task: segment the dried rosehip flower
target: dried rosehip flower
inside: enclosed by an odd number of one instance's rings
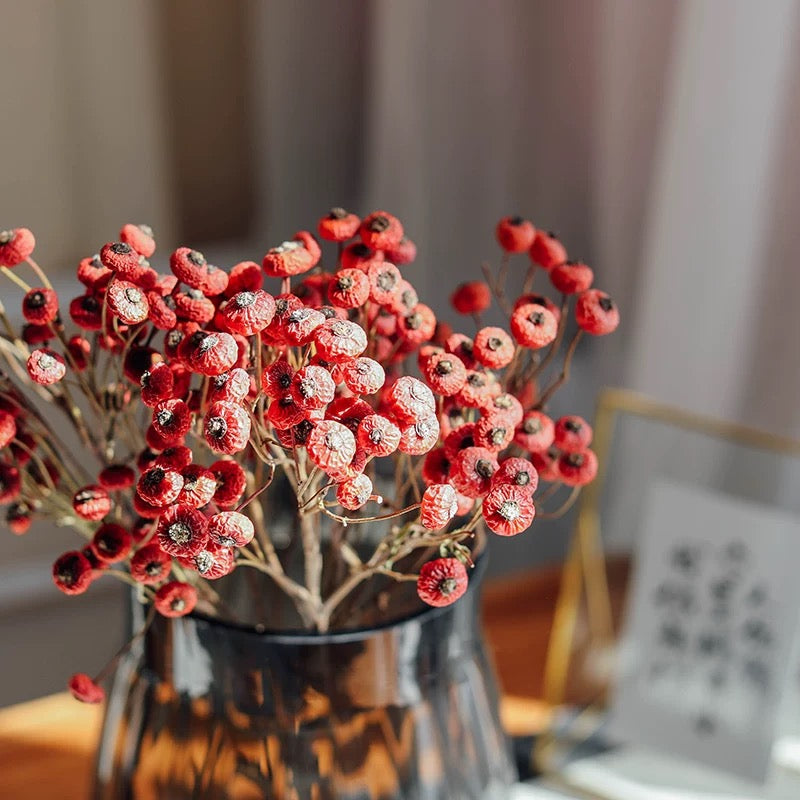
[[[476,423],[464,423],[451,431],[444,439],[443,444],[444,452],[451,461],[465,448],[475,446],[474,433]]]
[[[561,477],[558,468],[558,461],[560,456],[560,452],[557,448],[553,446],[544,451],[531,453],[531,460],[538,473],[541,480],[552,482],[560,481]]]
[[[477,332],[474,340],[473,351],[475,358],[484,366],[491,369],[500,369],[508,365],[514,357],[515,347],[513,342],[507,333],[500,327],[485,327]]]
[[[477,408],[485,405],[494,394],[499,393],[499,386],[496,391],[497,384],[493,383],[489,374],[468,369],[466,375],[466,379],[461,388],[454,396],[455,402],[462,407]]]
[[[222,547],[243,547],[250,543],[254,536],[254,527],[252,521],[243,514],[235,511],[224,511],[210,517],[208,521],[208,530],[211,541]]]
[[[92,680],[91,677],[84,673],[77,673],[72,675],[68,682],[68,687],[70,692],[74,698],[82,702],[90,704],[97,704],[102,702],[105,698],[105,693],[104,689]]]
[[[519,344],[534,349],[539,349],[551,343],[556,338],[558,325],[555,316],[544,307],[536,304],[526,304],[514,310],[510,319],[511,333]]]
[[[238,358],[238,347],[236,341],[230,334],[222,332],[210,332],[201,330],[194,333],[181,344],[182,353],[189,367],[194,371],[207,376],[216,376],[234,367]]]
[[[17,425],[14,415],[9,412],[4,410],[0,410],[0,449],[7,446],[17,434]]]
[[[211,470],[199,464],[191,464],[182,469],[183,486],[177,498],[177,503],[191,506],[195,508],[203,508],[213,499],[217,486],[216,478]]]
[[[339,504],[344,508],[352,511],[357,510],[366,504],[372,496],[373,490],[373,483],[367,475],[361,473],[338,484],[336,497]]]
[[[157,329],[167,331],[173,328],[177,325],[178,319],[175,301],[172,296],[161,296],[156,290],[151,290],[146,293],[147,300],[150,308],[148,319]]]
[[[142,474],[137,485],[137,492],[145,501],[153,505],[166,506],[176,501],[183,487],[183,478],[179,472],[172,470],[168,470],[158,466],[153,466]]]
[[[275,314],[275,301],[272,295],[260,289],[256,291],[243,291],[236,294],[227,302],[221,312],[226,326],[232,332],[247,336],[258,333],[266,327],[272,320]]]
[[[460,450],[452,460],[452,464],[450,476],[452,484],[461,493],[469,497],[475,498],[483,496],[489,491],[493,475],[499,467],[496,457],[492,452],[482,447],[472,446]]]
[[[70,317],[74,323],[85,330],[100,330],[102,327],[102,304],[94,294],[88,293],[75,298],[70,302],[69,311]]]
[[[300,346],[310,343],[316,331],[327,319],[322,312],[308,308],[300,308],[291,312],[286,318],[282,327],[284,339],[289,345]]]
[[[26,293],[22,302],[22,313],[27,322],[40,325],[46,325],[56,319],[58,315],[58,298],[54,290],[46,288],[33,288]]]
[[[181,320],[193,322],[204,326],[209,324],[214,318],[216,311],[214,304],[200,289],[191,288],[186,291],[174,292],[171,296],[177,317]]]
[[[146,320],[150,310],[145,291],[129,281],[116,279],[109,284],[106,297],[109,310],[125,324],[137,324]]]
[[[216,504],[222,509],[229,509],[235,507],[241,498],[246,488],[246,475],[243,469],[237,462],[225,459],[216,461],[209,467],[215,478],[217,485],[213,498]]]
[[[570,453],[583,451],[591,444],[593,433],[591,425],[582,417],[574,415],[560,417],[555,424],[554,443],[561,451]]]
[[[446,351],[459,357],[467,369],[474,369],[477,365],[473,350],[474,344],[472,339],[461,333],[454,333],[446,339],[444,346]]]
[[[98,484],[108,491],[115,491],[127,489],[132,486],[135,481],[135,472],[130,466],[123,464],[112,464],[105,467],[98,475]]]
[[[242,291],[249,291],[254,292],[260,290],[263,285],[263,275],[260,266],[251,260],[238,263],[231,268],[226,293],[230,296]]]
[[[91,352],[91,344],[87,339],[81,336],[75,335],[70,338],[67,344],[67,349],[70,355],[76,371],[81,372],[85,370],[88,366],[88,357]]]
[[[33,346],[41,344],[47,345],[54,335],[54,333],[50,325],[42,325],[26,323],[22,326],[21,338],[27,344]]]
[[[191,449],[183,445],[177,445],[165,449],[156,457],[151,466],[161,467],[162,469],[173,470],[181,472],[191,464],[193,456]]]
[[[502,249],[508,253],[521,253],[527,251],[533,243],[536,234],[536,230],[531,222],[518,216],[509,216],[500,220],[496,228],[496,238]]]
[[[369,263],[367,274],[370,288],[369,299],[376,303],[383,305],[392,302],[402,281],[401,273],[394,264],[387,261],[374,261]]]
[[[266,417],[276,430],[281,430],[286,431],[292,428],[303,420],[308,412],[298,405],[290,392],[282,397],[273,399],[268,407]]]
[[[127,558],[132,546],[133,540],[130,532],[120,525],[115,523],[106,523],[98,528],[93,537],[91,544],[91,550],[100,562],[107,563],[117,563]]]
[[[249,395],[251,388],[251,380],[249,374],[243,369],[238,367],[215,377],[211,381],[208,395],[208,399],[212,402],[222,400],[233,402],[242,402]]]
[[[436,409],[435,400],[431,389],[419,380],[410,376],[403,376],[393,383],[385,394],[385,401],[391,409],[392,414],[402,423],[410,424],[421,418],[435,414]]]
[[[551,418],[542,412],[533,410],[525,414],[521,423],[517,429],[514,440],[519,446],[531,453],[538,453],[545,452],[553,443],[555,435],[555,425]]]
[[[77,269],[77,279],[91,290],[97,290],[101,289],[108,284],[114,273],[102,264],[99,255],[95,255],[91,257],[82,259]]]
[[[543,306],[554,315],[558,322],[561,317],[561,309],[551,299],[544,295],[532,293],[528,293],[519,296],[515,301],[513,305],[513,311],[523,305],[530,304],[535,304]]]
[[[156,537],[162,550],[170,555],[177,556],[192,556],[204,548],[208,540],[207,518],[199,511],[189,506],[177,504],[170,507],[160,518],[156,532]]]
[[[574,294],[588,290],[591,286],[594,278],[592,269],[583,263],[577,262],[566,262],[552,268],[549,273],[550,279],[556,289],[565,294]]]
[[[341,362],[361,355],[367,346],[367,337],[365,332],[358,324],[348,321],[334,318],[327,320],[314,331],[314,338],[318,353],[324,359],[333,362]]]
[[[356,431],[356,436],[358,447],[364,449],[369,456],[381,457],[389,455],[397,449],[400,442],[401,434],[400,430],[395,424],[385,417],[377,414],[370,414],[359,421]]]
[[[597,474],[598,468],[598,462],[595,453],[589,449],[578,452],[562,453],[558,460],[558,473],[562,482],[568,486],[576,487],[585,485],[593,481]]]
[[[420,511],[420,522],[422,526],[430,530],[440,530],[446,527],[456,514],[458,509],[458,502],[456,490],[450,484],[441,483],[428,486],[423,494]]]
[[[426,379],[433,390],[439,394],[448,397],[457,394],[463,386],[467,378],[467,371],[465,365],[458,356],[443,351],[439,351],[426,360],[423,370]]]
[[[610,334],[618,327],[620,319],[618,308],[612,299],[602,291],[596,290],[590,290],[582,293],[577,301],[575,311],[576,320],[580,328],[589,334],[598,336]]]
[[[360,395],[375,394],[385,383],[385,372],[382,366],[376,360],[366,357],[359,357],[342,365],[342,373],[345,385],[353,392]]]
[[[535,514],[535,508],[531,495],[527,490],[518,488],[509,484],[500,484],[493,487],[485,497],[483,501],[482,511],[484,520],[487,526],[492,532],[505,536],[512,536],[520,533],[528,528],[532,524]]]
[[[501,485],[509,485],[527,492],[531,495],[535,492],[539,479],[537,471],[531,462],[522,458],[511,457],[501,462],[499,468],[495,473],[492,480],[492,488]]]
[[[153,410],[152,425],[154,429],[164,442],[172,442],[176,443],[190,430],[192,419],[192,414],[185,402],[179,399],[172,399],[158,402]]]
[[[261,381],[262,389],[268,398],[278,398],[286,395],[291,387],[294,371],[285,358],[280,358],[263,371]]]
[[[108,492],[100,485],[88,485],[78,490],[73,496],[72,505],[75,513],[84,520],[99,521],[111,511],[112,502]]]
[[[235,555],[231,548],[222,546],[210,541],[205,548],[192,557],[182,557],[178,559],[181,564],[196,571],[204,578],[210,580],[218,579],[232,572],[235,566]]]
[[[29,357],[26,366],[29,375],[34,382],[41,385],[51,385],[59,381],[64,377],[66,370],[64,359],[53,350],[42,348],[33,351]]]
[[[437,558],[423,565],[417,582],[417,593],[422,600],[429,605],[436,607],[441,607],[450,605],[457,601],[466,592],[468,585],[468,580],[466,568],[462,562],[456,558]]]
[[[55,585],[64,593],[70,595],[81,594],[87,590],[92,580],[92,566],[88,559],[79,551],[69,551],[60,556],[53,565],[52,574]]]
[[[489,416],[481,418],[476,424],[473,434],[474,441],[476,446],[483,447],[494,453],[498,453],[510,444],[514,437],[514,425],[509,421],[505,421],[501,418]]]
[[[364,304],[369,298],[370,292],[370,282],[368,277],[363,271],[353,268],[341,270],[332,276],[328,289],[328,295],[331,305],[346,309],[357,308]]]
[[[150,258],[155,251],[156,245],[152,229],[149,225],[143,224],[125,224],[120,231],[120,241],[129,245],[138,253],[146,258]]]
[[[130,245],[125,242],[111,242],[104,245],[100,251],[99,258],[104,266],[116,273],[121,270],[134,269],[138,266],[140,254]]]
[[[409,264],[415,261],[417,254],[417,247],[415,243],[404,235],[396,245],[385,248],[385,255],[386,259],[396,264],[401,265]]]
[[[515,428],[522,422],[524,413],[523,406],[517,398],[507,392],[489,397],[479,406],[482,412],[495,418],[501,418],[505,421],[508,421]]]
[[[17,228],[9,230],[0,231],[0,266],[13,267],[26,260],[34,250],[35,240],[33,233],[28,228]]]
[[[398,316],[398,331],[407,342],[415,345],[429,341],[433,336],[436,326],[436,316],[430,307],[418,302],[407,314]]]
[[[174,373],[172,368],[164,362],[158,362],[141,374],[140,382],[142,403],[150,407],[155,407],[160,403],[171,399],[174,387]]]
[[[358,230],[360,223],[360,218],[355,214],[347,212],[344,208],[334,207],[326,216],[321,218],[318,223],[318,232],[321,238],[328,241],[338,242],[342,242],[353,237]]]
[[[206,276],[208,263],[204,255],[200,252],[188,247],[181,247],[174,251],[170,257],[170,269],[179,281],[195,289],[201,289]]]
[[[131,574],[136,581],[145,585],[157,585],[167,578],[171,570],[172,564],[171,557],[163,551],[157,542],[151,542],[141,548],[132,556],[130,568]]]
[[[251,422],[246,410],[239,405],[225,401],[217,401],[210,406],[204,421],[204,433],[205,439],[213,451],[229,454],[241,451],[246,447],[250,436]]]
[[[0,461],[0,503],[7,503],[15,499],[19,496],[21,488],[21,476],[18,468],[10,463]]]
[[[375,250],[381,250],[398,246],[403,236],[403,226],[397,218],[385,211],[375,211],[365,218],[362,222],[359,230],[362,241],[369,247]]]
[[[309,455],[314,464],[332,477],[340,473],[348,467],[356,452],[356,443],[355,438],[351,430],[340,423],[333,420],[321,420],[311,433],[306,447]]]
[[[301,241],[293,240],[285,241],[280,245],[269,250],[263,258],[262,267],[266,275],[270,277],[291,277],[309,271],[315,264],[314,254],[308,250]]]
[[[298,407],[304,410],[320,409],[332,401],[335,394],[335,384],[328,371],[321,366],[309,365],[301,369],[294,375],[290,389],[293,400]]]
[[[537,230],[534,240],[529,250],[529,255],[532,261],[548,271],[555,266],[562,264],[567,261],[567,253],[565,248],[555,233]]]
[[[197,602],[197,590],[189,584],[176,581],[171,581],[159,588],[156,593],[154,603],[155,607],[164,617],[180,617],[191,613]]]
[[[445,452],[443,447],[438,447],[428,452],[423,462],[422,471],[422,477],[426,485],[444,483],[449,480],[450,466],[450,461]]]
[[[472,281],[460,284],[452,294],[450,298],[451,305],[459,314],[480,314],[491,306],[491,291],[487,283],[483,281]]]
[[[398,448],[401,452],[411,455],[421,455],[426,453],[434,447],[438,441],[440,430],[438,419],[434,413],[429,416],[418,420],[402,429],[400,441]]]
[[[417,293],[413,286],[407,281],[402,279],[398,285],[396,291],[389,299],[385,305],[386,308],[395,314],[400,315],[405,315],[412,311],[419,303],[419,298]]]

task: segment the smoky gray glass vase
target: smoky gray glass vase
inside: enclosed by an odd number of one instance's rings
[[[94,800],[493,800],[504,800],[516,775],[498,715],[498,694],[492,667],[485,650],[478,617],[478,580],[472,580],[468,594],[452,607],[428,610],[384,627],[323,635],[262,633],[196,615],[173,620],[157,617],[146,634],[121,662],[109,693],[96,770]],[[142,621],[143,607],[134,604],[137,625]]]

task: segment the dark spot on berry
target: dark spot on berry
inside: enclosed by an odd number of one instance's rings
[[[192,263],[197,266],[203,266],[206,264],[206,260],[204,256],[201,252],[195,250],[191,250],[187,255],[187,259]]]
[[[390,220],[385,216],[381,215],[377,215],[369,222],[368,228],[370,231],[378,233],[387,230],[390,226]]]
[[[529,321],[534,325],[539,326],[543,324],[545,320],[544,313],[537,311],[533,311],[528,317]]]
[[[438,362],[436,366],[436,372],[440,375],[446,375],[451,373],[453,369],[453,362],[447,359],[443,359]]]
[[[580,432],[582,429],[582,424],[576,420],[570,419],[565,422],[564,426],[569,432],[576,433]]]
[[[340,207],[333,207],[329,213],[328,218],[334,220],[338,220],[346,218],[348,215],[346,210]]]
[[[336,283],[338,290],[344,292],[348,291],[352,288],[354,283],[353,279],[349,276],[340,276]]]
[[[494,473],[492,463],[485,459],[479,459],[476,463],[475,468],[475,472],[481,477],[487,480],[491,478]]]
[[[45,305],[45,296],[41,291],[37,291],[28,295],[25,300],[27,308],[35,309],[40,308]]]
[[[500,338],[496,337],[490,337],[487,342],[487,346],[490,350],[495,351],[499,349],[503,346],[503,342]]]
[[[161,483],[164,480],[165,474],[164,470],[159,467],[156,467],[151,469],[145,474],[143,484],[150,489],[156,489]]]
[[[440,581],[439,586],[439,591],[443,596],[448,596],[457,590],[457,583],[456,579],[451,577],[447,577]]]
[[[525,486],[530,484],[530,474],[525,471],[519,471],[514,477],[514,481],[515,485],[521,486]]]
[[[615,306],[613,300],[609,297],[601,297],[598,303],[601,309],[605,312],[609,312],[613,310]]]
[[[116,254],[124,255],[128,254],[132,252],[131,246],[126,243],[122,242],[117,242],[111,245],[110,250]]]
[[[371,258],[374,254],[373,250],[363,243],[359,243],[352,247],[350,252],[358,258],[365,259]]]
[[[209,419],[206,426],[207,433],[214,438],[221,438],[227,432],[227,424],[224,418],[217,416]]]
[[[418,330],[423,323],[423,318],[421,314],[417,312],[413,312],[405,318],[406,325],[409,329],[414,330]]]
[[[567,464],[572,467],[579,468],[584,464],[584,458],[583,454],[579,453],[570,453],[565,459]]]
[[[524,221],[522,217],[516,215],[508,218],[508,224],[513,226],[517,226],[521,225]]]

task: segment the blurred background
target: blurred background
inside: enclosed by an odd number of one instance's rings
[[[571,254],[594,267],[597,285],[616,297],[625,319],[617,335],[582,349],[572,382],[562,393],[556,410],[591,416],[598,387],[622,385],[679,406],[791,436],[800,436],[800,270],[796,264],[800,245],[800,3],[790,0],[427,0],[116,0],[0,0],[4,112],[0,136],[0,227],[26,226],[36,231],[38,260],[66,286],[79,259],[93,253],[128,221],[152,224],[162,255],[183,244],[197,247],[222,266],[255,258],[338,204],[363,214],[382,207],[401,217],[420,254],[407,273],[425,302],[455,323],[446,303],[449,290],[498,255],[492,231],[498,217],[516,212],[559,234]],[[116,587],[99,584],[90,595],[65,602],[49,581],[50,562],[72,541],[71,534],[39,528],[23,539],[0,537],[0,672],[0,705],[62,688],[64,674],[101,663],[117,638],[121,599]],[[569,521],[495,544],[492,568],[496,574],[560,559]]]

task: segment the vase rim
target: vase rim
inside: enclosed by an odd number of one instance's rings
[[[374,625],[343,629],[321,633],[317,633],[304,629],[284,629],[280,630],[265,628],[213,617],[196,610],[182,619],[192,619],[211,625],[254,636],[260,640],[280,644],[308,645],[335,644],[364,640],[377,633],[400,627],[413,622],[423,623],[447,613],[451,613],[459,603],[463,602],[477,590],[477,586],[485,571],[489,555],[484,551],[475,560],[466,594],[455,604],[442,607],[424,607],[408,615]]]

